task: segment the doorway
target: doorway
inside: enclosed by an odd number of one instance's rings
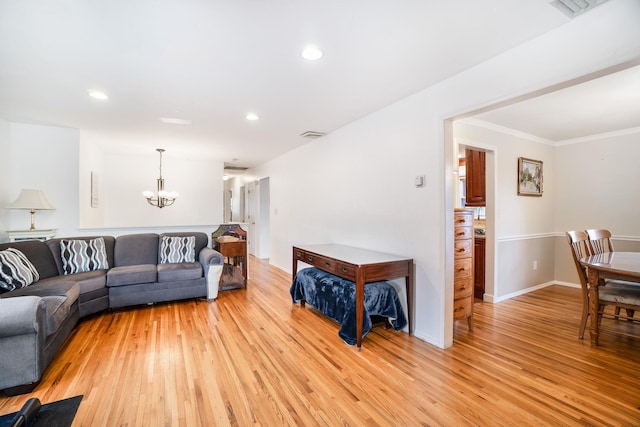
[[[247,184],[246,208],[246,220],[248,224],[248,253],[264,260],[270,256],[270,179],[267,177],[256,181],[253,181]]]
[[[474,279],[474,293],[477,300],[493,302],[496,292],[495,269],[495,245],[496,227],[495,214],[496,208],[497,147],[462,138],[456,135],[454,122],[453,129],[455,152],[453,170],[457,176],[454,188],[455,198],[454,207],[466,207],[474,209],[475,254],[474,259],[474,273],[479,276]],[[478,175],[483,175],[484,183],[484,200],[480,201],[476,196],[472,202],[468,202],[469,198],[467,192],[469,179],[477,179]],[[484,168],[481,174],[472,173],[475,178],[471,178],[467,164],[468,150],[475,152],[475,160],[482,159]]]

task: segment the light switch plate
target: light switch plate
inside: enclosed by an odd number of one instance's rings
[[[425,185],[425,175],[417,175],[416,177],[415,175],[414,183],[416,187],[424,187]]]

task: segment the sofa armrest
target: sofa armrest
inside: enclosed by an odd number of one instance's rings
[[[15,387],[33,384],[40,380],[43,371],[46,365],[45,357],[46,313],[45,303],[42,298],[35,296],[19,296],[0,299],[0,373],[0,390],[6,390]]]
[[[205,270],[205,274],[208,266],[215,265],[223,265],[224,261],[222,254],[209,247],[205,247],[200,251],[199,256],[199,261]]]
[[[20,297],[0,298],[0,338],[20,335],[33,334],[37,334],[40,330],[45,331],[45,304],[41,297],[34,296],[18,296]]]
[[[220,279],[224,263],[224,257],[217,251],[209,247],[205,247],[200,251],[199,260],[202,266],[207,288],[207,299],[212,300],[216,298],[218,293]]]

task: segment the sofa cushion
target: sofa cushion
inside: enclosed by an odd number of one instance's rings
[[[96,270],[94,271],[86,272],[49,278],[48,279],[40,280],[39,283],[43,285],[62,281],[67,281],[71,280],[77,283],[80,287],[80,295],[96,290],[106,288],[106,278],[107,270]]]
[[[12,291],[1,295],[2,298],[8,298],[22,296],[37,296],[41,297],[52,296],[62,296],[71,299],[71,304],[79,298],[80,288],[78,284],[71,280],[48,282],[40,281],[28,287]]]
[[[107,259],[105,243],[102,237],[89,240],[69,240],[61,239],[60,244],[63,274],[71,274],[97,270],[108,269],[109,265]]]
[[[189,236],[180,237],[174,236],[162,236],[160,240],[160,251],[159,262],[160,264],[173,263],[190,263],[195,262],[195,236]]]
[[[55,261],[54,257],[44,241],[37,240],[28,240],[24,241],[10,242],[0,244],[0,250],[12,247],[20,250],[30,261],[35,267],[39,274],[40,279],[56,276],[60,274]]]
[[[134,284],[147,283],[151,283],[156,282],[157,276],[156,264],[142,264],[138,265],[115,267],[111,269],[107,272],[107,286],[110,287],[122,286]]]
[[[0,292],[7,292],[26,287],[39,280],[39,274],[35,267],[20,250],[13,248],[8,248],[0,252]]]
[[[158,278],[158,282],[162,282],[179,281],[197,279],[203,276],[201,263],[196,262],[191,262],[187,263],[174,263],[160,264],[157,266]]]
[[[154,233],[137,233],[139,234],[121,235],[116,238],[114,250],[114,259],[116,267],[125,266],[130,266],[146,264],[158,264],[158,235]]]

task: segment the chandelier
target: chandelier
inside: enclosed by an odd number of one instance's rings
[[[148,203],[155,207],[162,208],[166,206],[171,206],[175,201],[179,195],[177,192],[170,192],[164,190],[164,180],[162,177],[162,154],[165,150],[157,147],[156,151],[160,153],[160,164],[159,169],[160,175],[157,181],[157,191],[155,194],[151,191],[144,191],[143,196],[147,199]]]

